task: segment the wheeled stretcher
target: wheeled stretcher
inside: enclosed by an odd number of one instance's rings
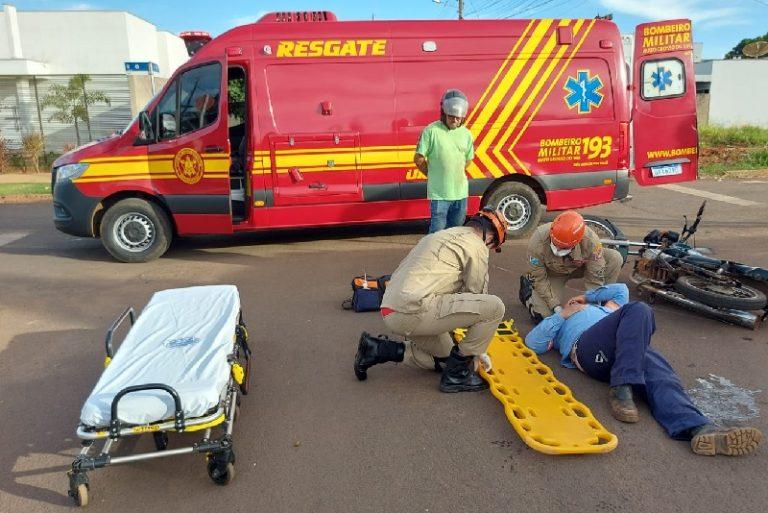
[[[155,293],[138,318],[132,308],[126,309],[107,331],[105,370],[82,408],[77,434],[82,441],[82,448],[69,473],[69,494],[80,507],[88,504],[89,480],[86,472],[112,465],[191,453],[206,454],[208,474],[216,484],[227,485],[234,477],[233,425],[237,415],[240,396],[248,393],[250,352],[237,289],[230,284],[166,290]],[[149,433],[153,435],[156,451],[123,456],[112,456],[109,451],[120,438]],[[168,448],[168,432],[202,432],[202,439],[188,447]],[[128,318],[132,326],[117,350],[113,350],[113,335]],[[97,440],[105,440],[99,454],[91,454]]]

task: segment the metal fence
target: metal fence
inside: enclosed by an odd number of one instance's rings
[[[7,146],[12,150],[21,148],[23,135],[34,133],[42,135],[46,151],[59,153],[78,144],[78,131],[81,144],[107,136],[126,127],[131,119],[130,90],[127,75],[89,75],[89,79],[83,83],[84,93],[101,92],[109,99],[109,104],[98,102],[87,106],[87,115],[85,120],[77,119],[77,128],[74,123],[64,123],[51,119],[59,109],[55,107],[42,107],[52,92],[52,86],[57,84],[66,87],[74,76],[70,75],[45,76],[0,76],[0,137],[5,139]]]

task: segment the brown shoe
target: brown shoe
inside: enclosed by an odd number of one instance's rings
[[[619,385],[621,386],[610,387],[609,397],[612,414],[617,420],[628,423],[635,423],[639,421],[639,413],[634,402],[631,385]]]
[[[742,427],[720,428],[711,424],[707,424],[698,429],[694,434],[691,440],[692,451],[697,454],[711,456],[718,454],[733,456],[741,456],[753,452],[763,440],[763,435],[758,429],[750,427]]]

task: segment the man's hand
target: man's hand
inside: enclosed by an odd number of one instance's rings
[[[415,153],[414,158],[414,163],[419,170],[425,175],[428,175],[428,166],[427,159],[422,155],[418,153]]]
[[[481,354],[474,357],[474,369],[476,373],[481,366],[485,372],[488,373],[492,370],[492,362],[489,355],[486,352]]]
[[[579,304],[588,304],[587,300],[585,296],[586,295],[578,295],[568,300],[566,304],[578,303]]]
[[[559,313],[564,319],[568,319],[572,315],[580,311],[585,309],[588,305],[576,302],[571,302],[569,301],[562,309]]]

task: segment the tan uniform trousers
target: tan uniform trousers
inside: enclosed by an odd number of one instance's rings
[[[561,305],[571,297],[564,297],[566,283],[571,279],[584,278],[584,268],[583,266],[570,274],[561,274],[548,271],[548,278],[550,282],[552,291],[559,300]],[[621,255],[618,251],[608,248],[604,248],[604,256],[606,263],[604,274],[604,284],[616,283],[620,273],[623,262]],[[554,312],[534,289],[530,297],[526,302],[526,306],[529,310],[539,314],[544,318],[553,314]]]
[[[451,334],[455,328],[468,328],[467,334],[460,344],[462,355],[479,355],[485,352],[504,315],[505,308],[501,299],[494,295],[482,294],[460,293],[437,296],[425,301],[422,310],[416,313],[406,313],[394,312],[384,317],[384,324],[393,332],[406,337],[404,363],[413,367],[431,370],[435,369],[434,357],[442,358],[448,356],[454,344]]]

